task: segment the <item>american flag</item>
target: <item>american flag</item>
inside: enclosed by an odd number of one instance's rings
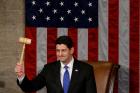
[[[32,39],[32,45],[26,45],[25,56],[25,71],[30,80],[39,73],[44,64],[55,61],[56,60],[55,51],[55,46],[54,41],[55,43],[56,38],[62,35],[67,35],[71,36],[74,42],[75,52],[74,56],[80,60],[101,61],[110,61],[120,65],[121,66],[118,73],[118,78],[115,86],[114,93],[140,93],[140,26],[140,0],[69,0],[71,1],[65,0],[25,0],[25,36]],[[46,93],[46,89],[44,88],[36,92],[39,93]]]

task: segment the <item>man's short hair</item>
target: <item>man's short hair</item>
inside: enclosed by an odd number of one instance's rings
[[[66,45],[70,50],[73,46],[73,42],[72,39],[68,36],[62,36],[58,37],[56,41],[56,45],[59,44],[63,44]]]

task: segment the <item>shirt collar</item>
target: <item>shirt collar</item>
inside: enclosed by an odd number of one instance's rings
[[[71,60],[67,65],[70,69],[71,68],[73,67],[74,60],[73,56]],[[65,64],[63,62],[59,62],[61,63],[61,67],[64,68]]]

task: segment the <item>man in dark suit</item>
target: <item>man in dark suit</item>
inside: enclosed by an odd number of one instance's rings
[[[94,75],[93,68],[92,66],[84,62],[82,62],[73,57],[74,49],[72,39],[68,36],[60,36],[56,41],[56,51],[57,61],[50,63],[46,64],[42,70],[33,80],[29,80],[25,74],[24,73],[24,68],[22,64],[17,63],[16,67],[15,68],[15,72],[16,72],[18,77],[17,82],[21,89],[26,92],[36,91],[44,87],[45,85],[47,88],[47,93],[96,93],[96,87]]]

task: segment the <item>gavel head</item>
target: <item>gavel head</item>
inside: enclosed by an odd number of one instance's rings
[[[22,37],[20,37],[19,40],[20,43],[29,44],[31,44],[31,39]]]

